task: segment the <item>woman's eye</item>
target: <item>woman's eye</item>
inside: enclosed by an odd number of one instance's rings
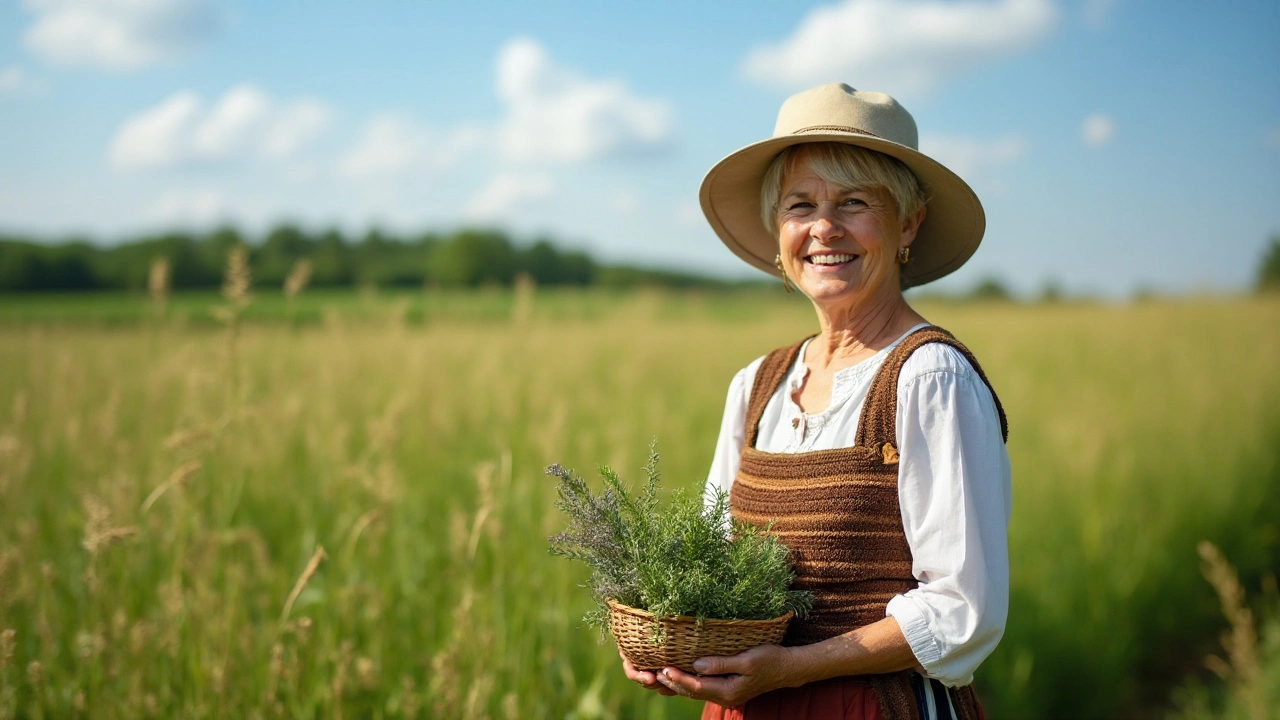
[[[812,203],[801,201],[790,204],[787,206],[787,210],[793,212],[799,210],[808,209],[813,207]]]
[[[859,198],[855,197],[849,197],[844,200],[842,204],[845,206],[861,206],[866,205],[865,201]]]

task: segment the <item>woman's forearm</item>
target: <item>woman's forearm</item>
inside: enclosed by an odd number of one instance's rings
[[[918,662],[896,620],[887,617],[879,621],[818,643],[789,648],[791,670],[788,685],[793,686],[844,676],[887,673],[917,667]]]

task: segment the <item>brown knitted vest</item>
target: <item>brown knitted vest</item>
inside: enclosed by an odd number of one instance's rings
[[[796,359],[802,343],[770,352],[759,368],[749,400],[745,439],[739,471],[729,495],[734,518],[770,528],[790,550],[796,575],[794,587],[812,591],[815,604],[808,618],[792,621],[783,644],[800,645],[818,642],[883,619],[888,600],[919,585],[912,573],[912,558],[902,525],[898,494],[896,411],[898,376],[907,358],[922,345],[935,342],[950,345],[962,353],[990,388],[984,373],[970,352],[947,331],[931,326],[912,333],[890,352],[868,390],[853,447],[791,454],[766,453],[755,448],[760,418],[766,405]],[[870,676],[887,720],[919,720],[907,671]],[[950,691],[959,720],[976,720],[983,717],[971,685]],[[1002,431],[1007,440],[1007,424],[1003,409],[996,398]]]

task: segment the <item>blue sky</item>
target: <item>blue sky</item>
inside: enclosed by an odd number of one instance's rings
[[[1138,288],[1163,292],[1237,291],[1248,286],[1269,237],[1280,229],[1280,3],[1264,0],[1221,3],[1174,0],[847,0],[840,2],[566,2],[242,0],[0,0],[0,230],[58,237],[77,232],[107,242],[136,233],[232,222],[254,233],[283,220],[359,233],[374,225],[404,234],[474,225],[506,228],[523,240],[543,233],[601,257],[722,275],[753,273],[718,243],[697,209],[696,192],[703,173],[723,155],[770,134],[779,103],[791,93],[830,80],[894,94],[914,114],[924,149],[958,171],[982,197],[989,218],[986,239],[970,264],[937,285],[958,290],[992,275],[1028,295],[1051,281],[1070,292],[1124,297]]]

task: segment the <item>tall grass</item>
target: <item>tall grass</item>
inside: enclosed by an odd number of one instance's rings
[[[549,556],[545,539],[562,525],[543,466],[607,464],[638,481],[650,439],[660,439],[667,484],[697,488],[706,472],[730,375],[753,358],[812,330],[811,311],[795,301],[644,294],[625,297],[527,292],[511,322],[511,297],[489,294],[471,310],[462,296],[434,297],[429,323],[416,321],[398,298],[365,297],[356,314],[309,305],[323,320],[313,325],[257,324],[250,305],[235,332],[176,319],[184,298],[169,298],[167,322],[100,326],[39,320],[39,308],[0,330],[0,717],[696,717],[697,703],[655,696],[624,681],[614,649],[579,621],[591,604],[583,570]],[[1201,667],[1223,624],[1214,592],[1199,575],[1197,542],[1212,540],[1252,584],[1280,558],[1275,507],[1280,507],[1280,342],[1280,303],[1242,300],[1107,307],[935,306],[921,309],[976,350],[1009,411],[1015,498],[1011,540],[1013,603],[1008,634],[977,678],[991,717],[1110,716],[1166,705],[1172,688]]]
[[[1280,603],[1274,573],[1264,576],[1264,600],[1262,624],[1260,629],[1235,570],[1212,543],[1205,541],[1199,547],[1205,578],[1217,592],[1223,614],[1231,627],[1222,633],[1222,654],[1206,656],[1205,665],[1223,682],[1218,685],[1194,681],[1174,694],[1180,711],[1176,717],[1190,719],[1215,718],[1250,720],[1267,720],[1280,712]]]

